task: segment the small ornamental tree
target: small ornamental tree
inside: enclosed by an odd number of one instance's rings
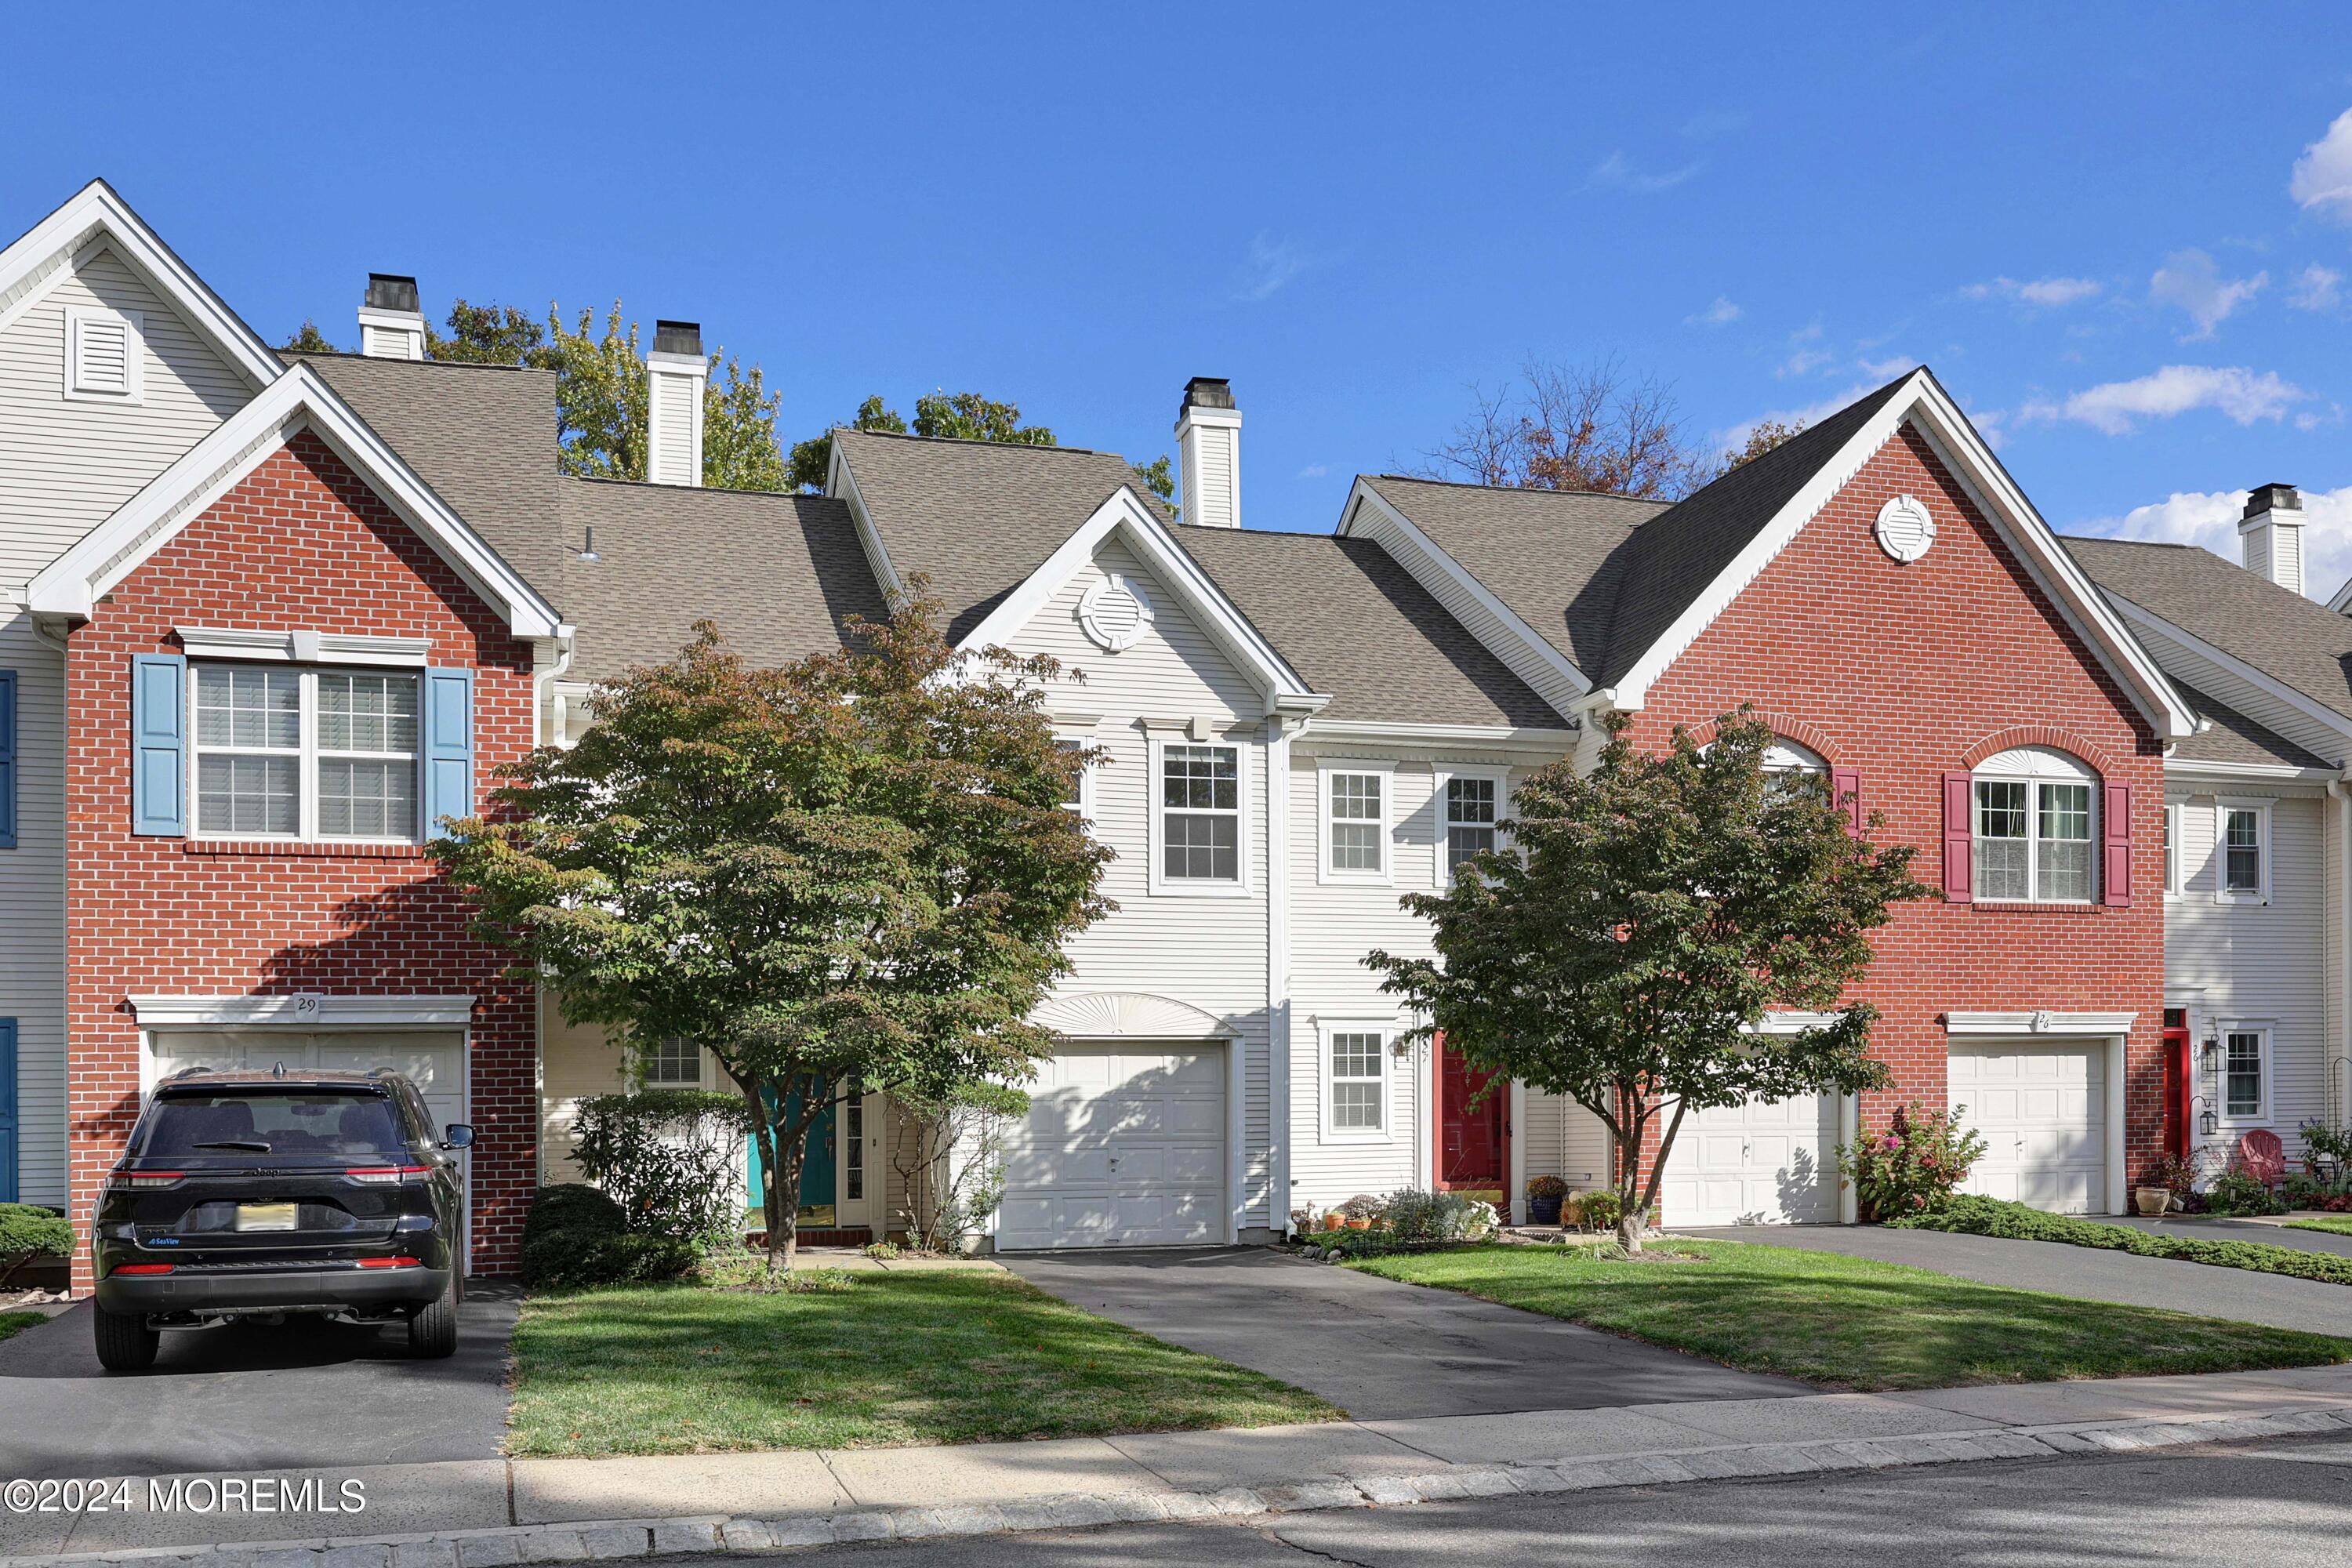
[[[434,849],[477,906],[478,931],[522,955],[573,1020],[614,1025],[628,1049],[670,1037],[707,1045],[744,1100],[759,1146],[771,1273],[790,1265],[806,1133],[827,1109],[856,1092],[887,1091],[935,1100],[970,1083],[1024,1081],[1055,1037],[1024,1020],[1067,965],[1063,944],[1110,908],[1097,890],[1107,853],[1063,805],[1077,758],[1056,744],[1040,688],[1060,673],[1050,659],[955,652],[919,586],[885,624],[854,626],[855,647],[769,671],[747,665],[707,622],[673,661],[632,670],[595,693],[593,726],[572,749],[542,748],[508,771],[485,816],[461,822]]]
[[[1533,773],[1516,790],[1507,846],[1473,858],[1444,894],[1408,895],[1403,904],[1433,922],[1435,958],[1373,952],[1366,961],[1427,1023],[1407,1039],[1435,1036],[1469,1062],[1584,1105],[1612,1134],[1620,1240],[1637,1253],[1677,1133],[1688,1111],[1832,1090],[1846,1094],[1884,1085],[1886,1070],[1865,1054],[1874,1009],[1841,999],[1871,960],[1868,932],[1886,921],[1890,906],[1927,893],[1910,873],[1911,847],[1873,843],[1881,817],[1854,832],[1849,802],[1832,802],[1822,780],[1766,769],[1773,731],[1745,710],[1726,717],[1706,747],[1679,729],[1664,755],[1640,753],[1625,737],[1626,717],[1608,716],[1609,738],[1589,776],[1564,761]],[[1768,1009],[1827,1013],[1829,1021],[1791,1033],[1759,1033]],[[1648,1179],[1641,1177],[1654,1127],[1664,1119]]]

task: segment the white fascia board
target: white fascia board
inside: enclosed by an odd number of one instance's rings
[[[2291,706],[2328,731],[2352,741],[2352,719],[2326,706],[2301,690],[2210,644],[2133,601],[2117,595],[2106,595],[2106,601],[2126,621],[2174,642],[2265,694]]]
[[[286,369],[270,347],[224,302],[102,180],[94,180],[0,253],[0,331],[4,331],[68,274],[68,264],[102,237],[194,327],[200,335],[257,389],[272,384]]]
[[[1060,593],[1113,532],[1133,550],[1229,656],[1255,679],[1268,700],[1270,712],[1312,711],[1329,699],[1312,690],[1215,585],[1129,487],[1121,486],[960,643],[969,651],[1006,645]]]
[[[302,428],[313,431],[409,524],[474,591],[500,611],[515,637],[551,639],[562,626],[557,612],[457,515],[308,365],[297,363],[33,579],[26,595],[35,612],[88,618],[97,600]]]
[[[1423,555],[1425,562],[1450,580],[1515,636],[1528,655],[1555,673],[1580,697],[1592,691],[1591,684],[1576,664],[1538,632],[1361,477],[1358,476],[1343,510],[1339,535],[1351,536],[1360,509],[1369,507],[1376,510]],[[1508,666],[1513,650],[1489,649]],[[1399,562],[1413,575],[1415,562]]]
[[[474,999],[473,995],[339,995],[314,994],[261,995],[138,995],[128,998],[141,1028],[287,1026],[315,1028],[345,1026],[463,1028],[470,1023]]]
[[[1983,1012],[1948,1011],[1943,1016],[1948,1036],[2115,1037],[2127,1035],[2137,1015],[2134,1013],[2029,1012],[2025,1011]]]
[[[1923,366],[1815,474],[1641,657],[1615,687],[1615,706],[1629,710],[1642,707],[1647,689],[1906,422],[1916,426],[1984,511],[2020,547],[2030,567],[2164,739],[2182,739],[2194,732],[2195,721],[2176,690],[1995,458],[1965,416]]]
[[[905,584],[891,561],[855,478],[854,466],[849,462],[838,439],[830,446],[824,494],[844,500],[849,509],[861,546],[887,596],[894,600],[905,596]]]
[[[1297,742],[1306,752],[1317,752],[1321,745],[1377,745],[1453,753],[1466,752],[1490,752],[1514,759],[1549,761],[1570,757],[1580,737],[1578,731],[1559,727],[1529,727],[1317,719],[1309,721],[1297,737]]]

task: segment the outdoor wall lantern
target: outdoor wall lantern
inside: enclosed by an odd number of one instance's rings
[[[2200,1064],[2202,1071],[2209,1076],[2219,1073],[2221,1062],[2221,1047],[2217,1034],[2209,1034],[2202,1043],[2200,1054]]]
[[[2210,1138],[2217,1132],[2218,1122],[2215,1110],[2210,1104],[2201,1111],[2200,1121],[2201,1135]]]

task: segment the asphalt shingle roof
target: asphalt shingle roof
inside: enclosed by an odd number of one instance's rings
[[[2284,765],[2310,768],[2330,767],[2323,759],[2206,695],[2175,682],[2176,687],[2208,727],[2175,744],[2171,754],[2183,760]]]
[[[1564,721],[1469,634],[1386,552],[1370,540],[1181,525],[1172,531],[1180,543],[1314,690],[1333,696],[1325,716],[1343,720],[1555,727]]]
[[[2352,717],[2352,620],[2197,546],[2069,536],[2063,542],[2102,590],[2139,606],[2347,717]]]

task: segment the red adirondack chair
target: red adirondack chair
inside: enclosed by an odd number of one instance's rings
[[[2284,1155],[2283,1142],[2274,1132],[2267,1129],[2254,1129],[2242,1135],[2238,1147],[2238,1160],[2247,1173],[2269,1186],[2275,1186],[2283,1181],[2284,1173]]]

